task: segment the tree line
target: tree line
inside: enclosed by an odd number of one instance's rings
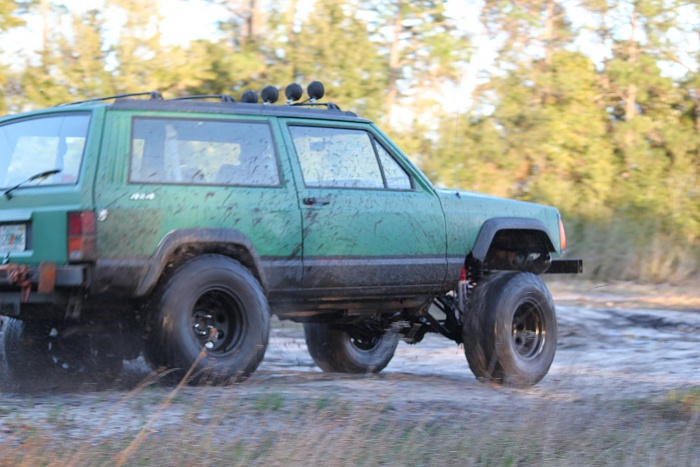
[[[700,277],[700,2],[675,0],[488,0],[449,7],[445,0],[315,0],[308,12],[295,0],[197,0],[204,7],[211,3],[224,10],[215,39],[194,38],[185,45],[164,44],[160,26],[164,16],[157,3],[143,0],[107,0],[97,8],[75,12],[52,0],[0,2],[0,37],[6,37],[32,17],[42,19],[39,48],[0,66],[0,112],[7,113],[118,93],[158,90],[170,97],[198,94],[239,94],[244,90],[318,79],[325,83],[327,99],[378,122],[437,184],[555,205],[563,212],[574,253],[584,257],[589,277],[602,280],[681,281]],[[118,29],[108,28],[108,18],[122,18]],[[477,59],[486,49],[490,60]]]

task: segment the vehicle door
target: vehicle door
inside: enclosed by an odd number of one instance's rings
[[[338,127],[318,126],[291,119],[286,122],[287,135],[296,155],[292,159],[299,164],[294,167],[303,222],[303,286],[308,289],[339,289],[340,293],[367,295],[394,291],[419,292],[432,290],[443,282],[446,273],[445,244],[445,225],[440,203],[433,191],[414,175],[399,154],[392,152],[371,125],[349,122]]]

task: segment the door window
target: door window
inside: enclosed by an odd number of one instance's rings
[[[410,178],[397,162],[366,131],[353,129],[295,126],[291,126],[290,131],[303,175],[305,187],[335,187],[381,189],[411,189]]]
[[[410,178],[404,170],[381,145],[376,144],[377,151],[385,176],[387,188],[399,190],[410,190],[412,187]]]

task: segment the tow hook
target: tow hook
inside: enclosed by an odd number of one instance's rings
[[[4,271],[6,272],[9,284],[13,285],[17,285],[21,287],[21,303],[25,303],[28,301],[31,290],[31,282],[27,277],[28,269],[28,265],[9,264],[0,265],[0,271]]]

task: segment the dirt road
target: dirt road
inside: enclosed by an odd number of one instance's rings
[[[184,417],[213,417],[218,407],[265,400],[275,408],[277,403],[292,404],[296,401],[332,400],[334,404],[344,403],[374,406],[382,410],[389,408],[398,420],[415,422],[457,414],[461,417],[484,417],[516,410],[533,410],[544,402],[566,404],[566,412],[575,415],[576,407],[589,405],[601,400],[626,400],[663,398],[672,390],[700,388],[700,309],[675,310],[633,308],[631,302],[574,296],[565,291],[554,297],[558,303],[559,345],[551,372],[535,387],[522,390],[492,387],[479,383],[470,372],[462,348],[439,336],[429,335],[418,345],[400,344],[391,363],[381,374],[364,377],[322,373],[313,363],[307,352],[300,325],[275,321],[265,359],[253,377],[244,384],[223,388],[182,388],[174,399],[168,399],[174,388],[154,385],[142,390],[138,384],[149,377],[149,369],[140,361],[127,363],[123,376],[113,389],[102,391],[45,391],[34,394],[21,394],[5,390],[0,401],[0,446],[12,446],[22,442],[21,427],[45,428],[50,431],[52,440],[102,440],[114,436],[134,436],[146,427],[153,432],[180,430]],[[232,433],[245,429],[245,423],[256,423],[254,417],[225,428]]]
[[[319,372],[307,354],[302,333],[293,327],[279,327],[274,330],[265,360],[253,379],[255,384],[290,386],[288,390],[308,390],[312,387],[332,387],[350,397],[359,390],[362,394],[358,397],[366,398],[368,392],[376,391],[375,397],[382,399],[391,398],[394,404],[406,403],[448,401],[473,407],[475,399],[487,406],[499,395],[569,399],[599,397],[626,398],[648,396],[664,393],[672,389],[700,386],[700,311],[682,311],[558,305],[559,344],[553,365],[545,379],[532,389],[513,390],[488,387],[478,382],[471,373],[461,347],[437,335],[429,335],[418,345],[400,344],[392,361],[380,375],[362,378],[329,376]]]

